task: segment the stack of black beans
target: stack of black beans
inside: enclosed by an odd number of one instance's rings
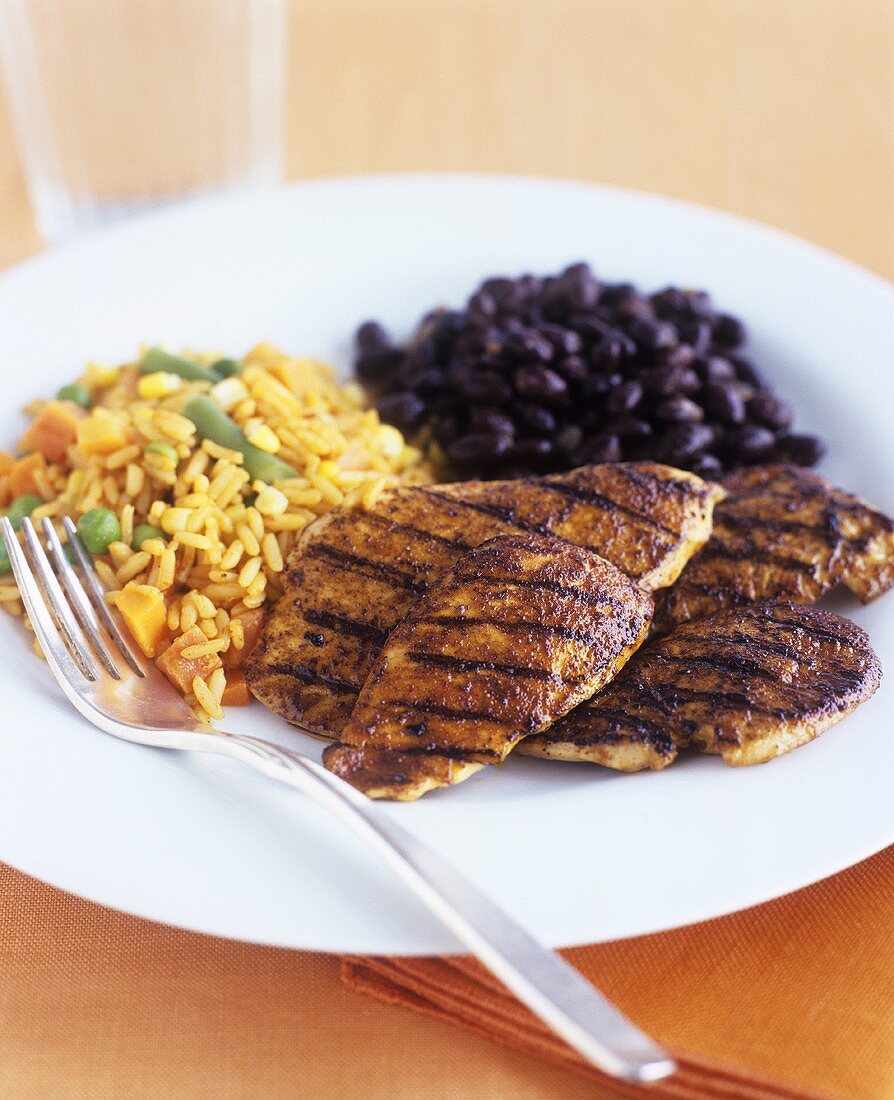
[[[405,345],[394,344],[380,324],[369,320],[357,330],[356,374],[371,394],[383,420],[403,430],[412,439],[435,443],[455,476],[493,478],[558,471],[593,462],[654,459],[713,478],[742,466],[778,461],[813,466],[825,451],[817,437],[792,433],[792,407],[774,393],[743,350],[747,332],[738,318],[717,311],[705,291],[670,287],[647,296],[628,283],[601,283],[586,263],[575,263],[556,276],[493,277],[484,281],[461,311],[439,309],[426,315]]]

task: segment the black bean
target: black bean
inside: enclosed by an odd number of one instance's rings
[[[686,368],[694,365],[696,358],[695,350],[690,344],[683,343],[676,346],[665,350],[661,356],[661,362],[665,365],[673,367],[681,367]]]
[[[682,396],[676,396],[659,401],[654,410],[656,418],[662,421],[673,423],[700,422],[704,419],[703,409],[689,398]]]
[[[765,426],[778,431],[789,427],[793,419],[793,411],[790,405],[782,399],[768,392],[759,392],[750,398],[747,404],[747,410],[750,417]]]
[[[780,459],[790,461],[801,466],[814,466],[824,456],[826,448],[822,441],[815,436],[804,434],[784,434],[777,440],[777,454]]]
[[[563,400],[567,394],[567,382],[556,372],[546,367],[540,365],[526,364],[516,370],[514,376],[514,382],[517,392],[525,396],[551,403]]]
[[[706,354],[711,346],[712,334],[712,328],[709,321],[702,319],[695,319],[682,322],[679,327],[680,338],[692,346],[696,354],[702,356]]]
[[[426,405],[418,395],[408,391],[404,391],[382,398],[378,405],[379,414],[383,420],[399,428],[406,429],[414,427],[419,423],[426,411]]]
[[[496,373],[487,371],[481,372],[470,369],[462,372],[457,380],[458,388],[463,395],[470,400],[482,402],[493,405],[499,405],[509,400],[512,395],[512,387],[506,380]]]
[[[615,331],[606,334],[596,343],[591,352],[590,359],[595,366],[603,370],[614,370],[628,357],[636,354],[636,345],[622,333]]]
[[[358,349],[363,352],[391,346],[391,342],[383,326],[375,321],[371,320],[363,323],[357,328],[355,339]]]
[[[763,375],[754,365],[750,360],[738,356],[734,356],[732,360],[737,376],[740,380],[752,386],[758,390],[763,390],[768,388],[766,380]]]
[[[473,429],[491,434],[512,436],[515,432],[515,424],[511,417],[497,408],[477,406],[471,410],[470,419]]]
[[[692,471],[702,477],[709,480],[716,479],[722,476],[724,472],[724,466],[718,457],[713,454],[707,452],[703,452],[695,457],[691,465]]]
[[[616,414],[630,413],[635,409],[642,399],[643,395],[643,387],[638,381],[628,380],[617,386],[608,396],[606,402],[606,409],[609,413]]]
[[[600,305],[605,305],[609,307],[614,308],[621,304],[625,299],[636,296],[636,289],[633,284],[626,282],[611,284],[605,284],[602,289],[599,298]]]
[[[554,414],[548,409],[540,405],[525,403],[519,403],[516,412],[519,422],[532,432],[541,435],[549,435],[556,429],[556,420]]]
[[[512,440],[506,435],[479,432],[466,434],[454,440],[447,448],[448,455],[452,461],[463,466],[480,465],[489,466],[509,450]]]
[[[654,432],[649,422],[639,417],[628,415],[623,415],[616,417],[605,423],[604,427],[606,432],[617,436],[623,440],[633,440],[642,441],[650,438]]]
[[[733,384],[728,382],[710,382],[703,387],[703,402],[705,410],[723,422],[731,424],[741,424],[745,419],[746,413],[745,402]]]
[[[554,363],[554,369],[565,378],[570,381],[582,381],[588,378],[590,374],[588,367],[582,358],[576,355],[569,355]]]
[[[401,364],[403,356],[400,349],[385,346],[365,350],[356,360],[355,369],[360,380],[371,385],[381,384]]]
[[[560,355],[574,356],[582,349],[582,340],[580,334],[572,328],[551,324],[543,324],[540,328],[540,335],[550,342],[555,352]]]
[[[659,439],[654,453],[659,460],[675,465],[685,464],[699,452],[709,447],[714,441],[714,432],[704,424],[685,423],[671,426]]]
[[[728,359],[718,356],[710,356],[704,359],[697,360],[693,367],[699,375],[705,382],[721,382],[733,380],[736,376],[736,369]]]
[[[747,334],[745,327],[740,320],[733,316],[726,314],[719,314],[716,319],[713,326],[713,340],[719,347],[736,348],[745,342]]]
[[[575,451],[580,445],[583,439],[583,431],[579,425],[573,424],[564,427],[556,434],[555,441],[556,446],[562,450],[569,453]]]
[[[665,321],[655,321],[647,319],[636,319],[630,325],[628,331],[629,335],[639,347],[649,352],[653,352],[674,347],[678,341],[678,333],[674,326]]]
[[[586,398],[594,398],[602,396],[612,391],[615,386],[621,383],[623,376],[619,374],[603,375],[605,374],[596,374],[590,376],[583,381],[581,388]]]
[[[595,436],[583,445],[583,451],[586,456],[584,461],[595,463],[616,462],[620,460],[622,451],[620,441],[616,435],[603,433]]]
[[[554,445],[550,440],[541,438],[527,438],[517,440],[512,446],[509,452],[509,458],[517,462],[538,464],[544,459],[548,458],[554,452]]]
[[[640,376],[643,386],[648,393],[661,397],[669,396],[681,391],[688,380],[688,374],[691,373],[695,380],[696,388],[700,382],[693,372],[689,372],[682,368],[666,366],[658,366],[645,369]]]
[[[497,312],[497,305],[493,297],[485,291],[479,291],[469,299],[467,306],[467,312],[470,318],[477,323],[486,322],[495,316]]]
[[[776,444],[776,439],[773,433],[766,428],[757,425],[747,424],[728,432],[726,438],[726,444],[738,457],[753,461],[767,457],[774,451]]]
[[[438,367],[431,367],[413,376],[411,380],[412,389],[421,395],[426,397],[433,396],[443,390],[446,384],[446,373]]]

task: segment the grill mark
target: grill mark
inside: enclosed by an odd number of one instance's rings
[[[739,615],[763,624],[772,623],[789,630],[796,631],[802,631],[807,635],[851,649],[858,649],[859,645],[846,637],[820,627],[797,619],[791,619],[776,616],[755,610],[751,612],[744,610]]]
[[[389,631],[371,624],[342,615],[310,608],[303,611],[303,615],[306,621],[312,624],[326,628],[342,634],[356,637],[376,643],[383,644],[388,637]]]
[[[682,704],[703,702],[715,707],[722,707],[727,710],[740,713],[747,712],[766,715],[783,720],[801,718],[804,711],[781,707],[769,707],[754,703],[742,692],[728,692],[682,688],[676,685],[637,685],[666,705],[675,706]]]
[[[544,489],[582,502],[608,512],[617,512],[662,532],[670,537],[674,541],[668,544],[668,548],[678,541],[681,533],[649,516],[625,505],[613,501],[599,492],[560,482],[544,482],[539,486]]]
[[[396,755],[418,757],[422,758],[436,756],[457,760],[474,761],[481,757],[501,761],[503,756],[498,752],[487,748],[467,749],[456,747],[430,745],[408,746],[394,749],[372,745],[360,745],[343,742],[334,742],[326,751],[339,750],[356,751],[361,750],[364,754],[388,756]]]
[[[661,490],[674,491],[685,497],[691,496],[703,501],[710,494],[710,487],[703,485],[696,485],[684,480],[672,478],[665,478],[653,473],[649,473],[633,464],[626,463],[611,466],[612,470],[631,482],[643,488],[657,488]]]
[[[573,679],[567,679],[558,673],[543,669],[536,669],[485,660],[468,659],[442,654],[434,654],[417,650],[408,650],[406,654],[407,659],[416,663],[464,672],[494,672],[512,677],[537,680],[543,682],[557,682],[576,684],[584,681]]]
[[[749,546],[737,548],[718,542],[710,541],[700,553],[697,560],[701,562],[718,559],[740,562],[744,559],[749,563],[758,562],[786,569],[809,576],[818,581],[817,575],[818,563],[806,563],[771,550],[760,549]]]
[[[323,557],[345,568],[360,571],[366,570],[392,587],[397,587],[421,594],[427,591],[429,586],[427,582],[415,579],[406,573],[389,565],[343,551],[326,543],[314,543],[304,552],[304,557]]]
[[[607,595],[598,596],[575,588],[563,585],[558,582],[526,578],[504,577],[476,573],[470,574],[454,572],[455,580],[464,582],[477,581],[488,581],[513,587],[552,591],[565,596],[577,602],[582,602],[595,606],[609,606],[620,608],[627,606],[624,601]]]
[[[540,622],[520,621],[506,621],[490,618],[469,618],[461,616],[430,616],[417,621],[423,623],[454,627],[479,626],[493,626],[508,633],[525,632],[538,633],[549,636],[557,636],[586,645],[593,645],[599,640],[597,635],[584,634],[562,626],[552,626]]]
[[[743,673],[762,679],[773,681],[777,679],[776,675],[759,664],[746,658],[732,655],[727,657],[693,654],[678,655],[658,652],[647,654],[644,659],[682,665],[709,669],[720,672]],[[713,639],[709,637],[703,640],[707,643],[725,644],[726,639]]]
[[[318,683],[323,684],[345,694],[357,694],[362,686],[317,672],[305,666],[286,662],[278,662],[265,666],[265,672],[282,674],[306,683]]]
[[[455,709],[428,700],[414,701],[403,699],[385,700],[380,706],[387,707],[402,708],[458,722],[471,721],[489,722],[498,725],[504,726],[508,724],[487,712]]]
[[[423,529],[411,524],[390,519],[387,514],[371,511],[365,513],[365,517],[377,526],[386,528],[392,531],[399,531],[423,539],[434,542],[460,554],[464,553],[474,548],[475,543],[468,543],[462,540],[449,538]]]
[[[741,645],[757,652],[762,652],[772,656],[778,656],[799,664],[805,664],[809,667],[813,667],[813,662],[808,660],[792,647],[782,642],[776,643],[761,639],[757,639],[738,631],[725,638],[725,644],[736,644]]]
[[[498,505],[472,501],[460,498],[449,497],[430,488],[425,488],[418,491],[423,494],[444,503],[474,511],[500,520],[508,526],[517,530],[548,536],[556,537],[553,531],[548,525],[532,523],[519,519],[512,508]]]
[[[886,531],[894,531],[894,519],[858,499],[842,493],[832,487],[812,484],[808,481],[794,476],[792,487],[782,488],[766,482],[740,489],[725,486],[730,496],[720,505],[723,512],[741,500],[766,499],[779,500],[789,505],[796,502],[799,495],[806,503],[817,503],[827,509],[861,515],[865,520],[877,523]]]
[[[616,744],[625,739],[646,742],[663,755],[669,755],[677,749],[672,735],[662,726],[651,720],[601,706],[596,702],[592,706],[581,708],[581,718],[585,723],[594,720],[603,720],[611,724],[612,728],[599,732],[582,729],[579,733],[572,731],[570,738],[563,737],[561,727],[555,727],[545,735],[547,740],[559,742],[567,740],[575,744],[610,743]]]
[[[828,523],[821,527],[815,525],[792,520],[786,520],[737,514],[730,512],[723,508],[719,520],[719,525],[728,525],[736,528],[759,529],[781,533],[790,533],[798,535],[814,535],[827,544],[831,544],[837,541],[849,541],[844,536],[829,529]]]

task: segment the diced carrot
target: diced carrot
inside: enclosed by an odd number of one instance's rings
[[[8,476],[7,489],[11,499],[28,494],[37,494],[38,490],[34,478],[34,471],[46,468],[46,459],[42,453],[35,451],[16,461]]]
[[[182,654],[184,649],[207,642],[207,637],[197,624],[188,630],[171,644],[157,659],[156,664],[161,670],[184,694],[190,692],[194,677],[198,676],[204,679],[222,664],[220,657],[217,652],[194,658],[184,658]]]
[[[117,596],[116,604],[132,635],[144,654],[150,658],[154,657],[165,635],[167,627],[167,617],[163,594],[158,588],[148,585],[139,585],[130,581]]]
[[[79,421],[77,427],[77,442],[85,454],[98,455],[108,455],[124,447],[128,441],[124,429],[117,419],[107,409],[95,408],[90,415]]]
[[[265,616],[262,608],[250,610],[239,618],[243,628],[244,636],[244,643],[241,650],[232,645],[223,656],[224,667],[229,670],[241,668],[249,655],[258,643]]]
[[[86,411],[73,401],[50,401],[42,407],[21,439],[21,449],[41,453],[50,463],[61,463],[65,458],[68,447],[76,442],[78,424],[86,415]]]
[[[0,451],[0,476],[10,473],[16,463],[15,457],[7,452],[4,451]]]
[[[227,673],[227,682],[221,700],[222,706],[244,706],[250,704],[251,698],[244,675],[239,670],[234,670]]]

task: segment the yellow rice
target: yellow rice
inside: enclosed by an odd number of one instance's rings
[[[401,481],[422,482],[431,478],[418,450],[407,445],[397,429],[380,423],[376,411],[365,407],[359,386],[337,383],[331,368],[311,359],[293,359],[266,343],[246,354],[240,378],[246,393],[227,412],[244,430],[266,425],[278,439],[277,456],[296,470],[298,475],[269,485],[251,479],[242,466],[242,455],[196,436],[195,426],[180,411],[192,395],[211,391],[208,382],[184,382],[175,393],[153,399],[137,395],[138,364],[107,368],[91,363],[79,381],[92,392],[92,417],[112,419],[127,442],[109,455],[85,454],[77,444],[69,447],[64,461],[34,472],[34,480],[44,504],[31,515],[36,521],[48,515],[62,534],[61,517],[78,518],[96,506],[113,510],[121,526],[121,539],[94,561],[112,604],[126,584],[150,585],[164,595],[169,643],[197,625],[208,641],[185,649],[184,658],[242,650],[245,638],[240,618],[253,609],[266,607],[281,595],[283,566],[302,529],[337,505],[370,505],[382,490]],[[219,719],[227,672],[219,667],[203,678],[196,677],[187,698],[202,719]],[[0,607],[28,623],[11,575],[0,577]],[[131,545],[135,528],[146,523],[163,529],[167,538],[152,538],[135,550]],[[144,450],[158,440],[174,446],[178,459]],[[219,355],[187,353],[188,358],[210,365]],[[5,475],[0,475],[0,501],[9,501]],[[43,402],[37,402],[27,411],[37,414]]]

